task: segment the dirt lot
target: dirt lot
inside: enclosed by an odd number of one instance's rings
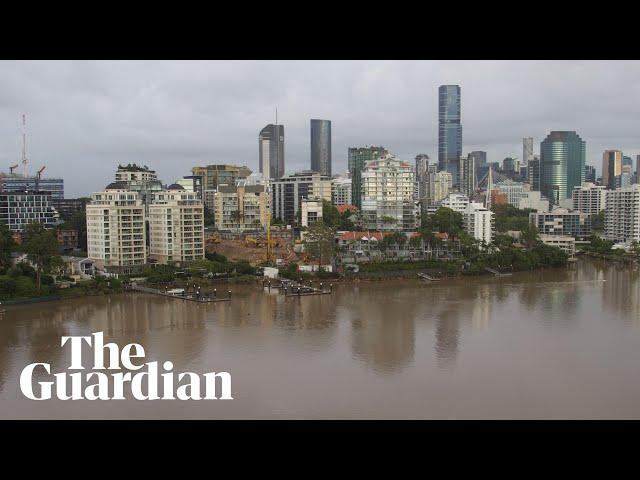
[[[254,265],[266,259],[266,247],[261,247],[245,246],[244,240],[223,240],[219,243],[207,243],[206,250],[209,253],[217,252],[217,253],[225,256],[231,260],[245,260]],[[273,253],[275,259],[282,259],[286,262],[295,262],[299,260],[297,256],[293,251],[292,246],[286,247],[275,247]]]

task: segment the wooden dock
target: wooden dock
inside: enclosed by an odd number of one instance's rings
[[[332,294],[333,290],[333,284],[328,284],[329,290],[326,289],[327,284],[323,282],[317,282],[319,288],[314,287],[312,281],[307,285],[291,280],[285,279],[280,280],[262,280],[262,287],[270,292],[272,288],[277,290],[286,297],[296,297],[314,295],[325,295]]]
[[[219,297],[214,294],[185,294],[183,295],[167,293],[161,290],[140,286],[134,284],[127,289],[130,290],[145,293],[153,294],[166,297],[179,299],[201,303],[227,302],[231,300],[231,293],[229,290],[227,297]]]
[[[419,278],[430,281],[440,281],[441,279],[442,278],[433,277],[425,273],[421,273],[421,272],[416,275],[419,277]]]
[[[503,273],[499,272],[499,271],[489,267],[485,267],[484,269],[489,272],[499,277],[506,276],[511,276],[512,274],[511,272]]]

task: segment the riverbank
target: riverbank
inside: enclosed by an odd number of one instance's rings
[[[607,254],[585,250],[580,252],[580,256],[585,256],[599,259],[611,262],[629,264],[640,263],[640,259],[635,255],[621,254]]]

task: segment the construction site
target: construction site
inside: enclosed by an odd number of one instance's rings
[[[305,255],[301,253],[302,245],[299,241],[294,241],[293,232],[288,235],[279,235],[273,231],[268,242],[266,233],[258,234],[233,234],[214,232],[207,234],[205,240],[207,253],[218,253],[234,261],[244,260],[253,265],[265,263],[285,265],[292,262],[302,262],[306,260]]]

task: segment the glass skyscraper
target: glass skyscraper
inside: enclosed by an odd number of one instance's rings
[[[263,178],[268,179],[278,179],[284,176],[285,165],[284,156],[284,126],[269,124],[260,131],[259,138],[259,171],[263,174]]]
[[[462,136],[461,113],[461,90],[459,85],[443,85],[439,87],[439,122],[438,155],[439,170],[448,172],[452,174],[454,186],[459,183],[459,165],[462,154]]]
[[[541,188],[543,195],[547,197],[553,205],[558,205],[561,201],[571,197],[574,186],[581,186],[584,181],[585,174],[586,144],[575,131],[552,131],[541,144],[541,164],[540,168],[541,178]]]
[[[332,165],[331,144],[331,121],[327,120],[311,119],[310,127],[311,141],[311,170],[322,174],[323,175],[331,176]]]

